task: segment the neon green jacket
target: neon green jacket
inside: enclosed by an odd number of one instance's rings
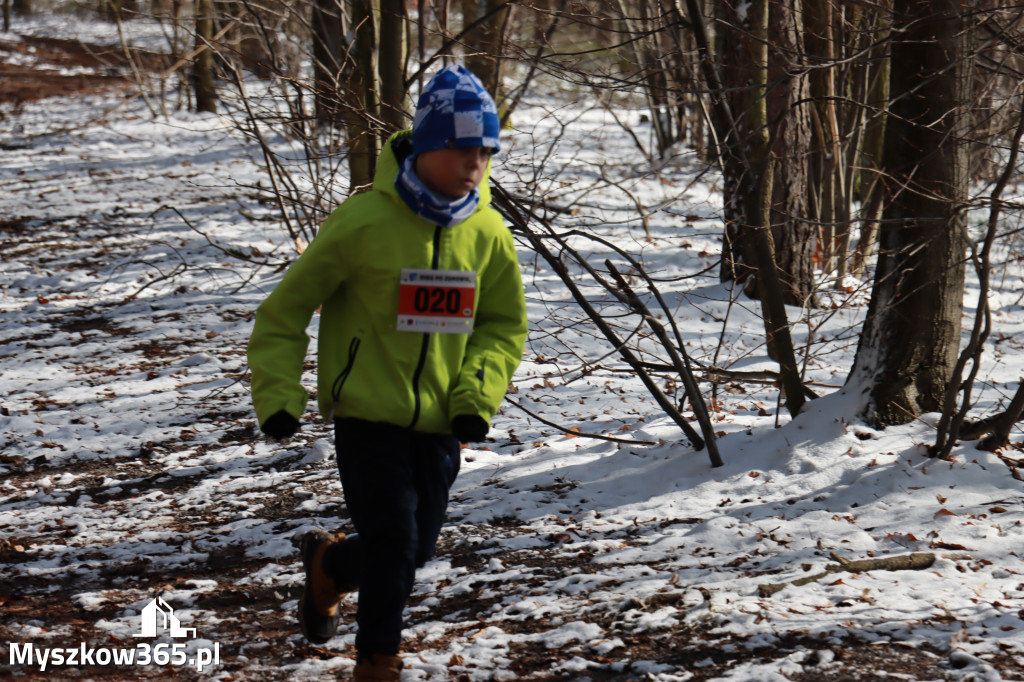
[[[322,417],[352,417],[389,423],[431,433],[450,433],[451,417],[476,414],[489,421],[499,408],[509,382],[521,360],[527,329],[524,293],[512,235],[490,203],[487,174],[479,187],[480,205],[470,217],[454,227],[442,228],[421,218],[405,205],[393,186],[399,167],[391,142],[411,134],[407,130],[391,137],[379,158],[372,191],[350,197],[329,216],[309,246],[259,308],[248,348],[252,396],[260,425],[281,409],[300,419],[309,398],[300,381],[309,340],[305,331],[315,310],[322,305],[318,339],[317,399]],[[472,333],[431,333],[397,330],[400,278],[403,268],[477,273]]]

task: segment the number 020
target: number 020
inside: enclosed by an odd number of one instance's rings
[[[414,309],[420,313],[438,313],[457,314],[461,307],[461,291],[456,288],[431,288],[421,287],[416,290],[414,298]]]

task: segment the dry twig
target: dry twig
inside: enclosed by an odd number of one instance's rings
[[[759,596],[767,598],[782,590],[789,585],[800,586],[815,582],[831,574],[840,572],[859,573],[874,570],[919,570],[928,568],[933,565],[936,557],[931,553],[915,553],[911,554],[860,560],[846,560],[833,552],[830,556],[839,563],[828,564],[823,572],[801,578],[792,582],[763,584],[758,587]]]

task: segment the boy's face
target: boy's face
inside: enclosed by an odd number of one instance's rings
[[[493,151],[488,147],[476,146],[438,149],[421,153],[416,156],[416,174],[427,187],[436,192],[452,198],[462,198],[478,186],[481,181]]]

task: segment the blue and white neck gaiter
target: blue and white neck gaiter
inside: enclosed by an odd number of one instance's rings
[[[415,173],[415,155],[411,155],[404,161],[395,181],[395,187],[399,195],[411,210],[426,220],[443,227],[451,227],[460,223],[470,216],[476,210],[479,200],[479,193],[477,187],[462,198],[453,198],[437,193],[426,186]]]

